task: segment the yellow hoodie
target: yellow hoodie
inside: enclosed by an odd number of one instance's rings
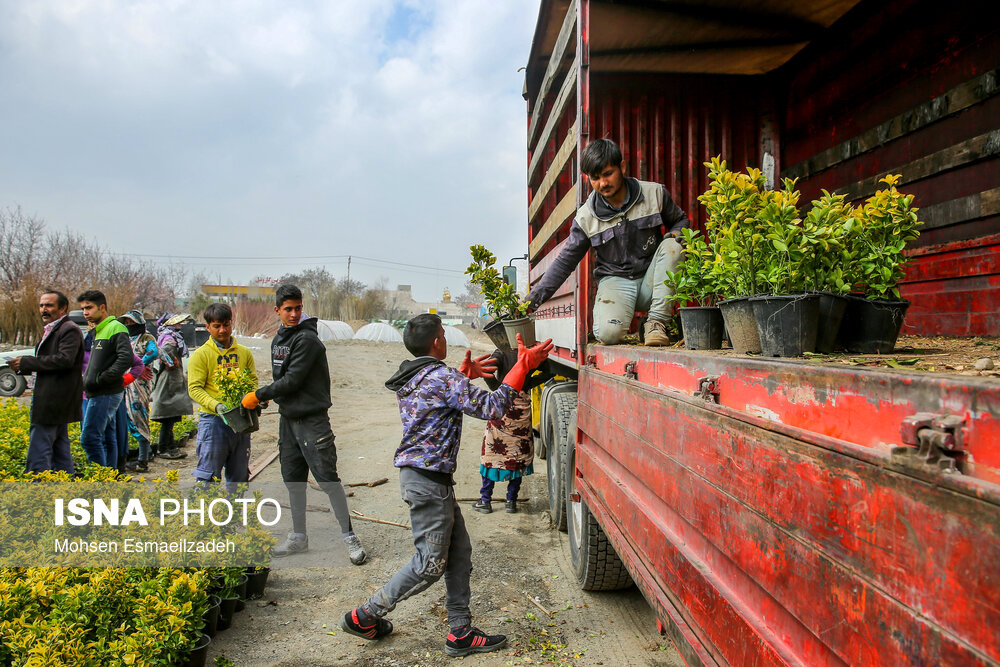
[[[189,395],[199,406],[199,412],[214,415],[221,396],[216,381],[216,372],[219,367],[234,371],[250,370],[256,380],[256,370],[252,353],[248,348],[237,343],[233,336],[231,346],[221,351],[212,337],[191,354],[188,364],[188,383]],[[231,409],[237,406],[226,406]]]

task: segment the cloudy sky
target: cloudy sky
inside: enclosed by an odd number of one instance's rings
[[[484,243],[504,261],[526,251],[525,105],[520,92],[539,0],[250,0],[238,2],[194,0],[3,0],[0,9],[0,207],[20,206],[55,229],[67,227],[87,234],[113,250],[157,263],[182,262],[185,269],[236,282],[322,265],[338,276],[346,273],[346,255],[353,255],[351,276],[369,282],[412,283],[418,299],[432,300],[445,287],[461,292],[470,243]]]

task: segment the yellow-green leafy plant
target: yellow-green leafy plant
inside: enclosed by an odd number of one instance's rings
[[[464,273],[470,276],[470,282],[478,286],[484,298],[488,310],[495,319],[516,319],[523,316],[527,312],[528,304],[520,299],[513,285],[505,282],[500,273],[494,266],[498,259],[482,245],[474,245],[470,248],[472,262]]]
[[[715,254],[709,246],[705,237],[701,232],[686,228],[682,232],[683,258],[674,272],[668,271],[665,283],[673,289],[670,300],[682,305],[692,303],[701,306],[714,306],[717,296],[717,286],[712,271]]]
[[[912,206],[914,196],[901,193],[896,187],[901,175],[888,175],[879,181],[888,187],[879,190],[857,209],[855,215],[860,222],[852,239],[851,249],[855,254],[856,282],[864,287],[866,298],[884,300],[900,298],[898,284],[905,275],[904,267],[910,261],[903,253],[905,246],[920,235],[917,227],[923,224],[917,217],[917,208]]]
[[[248,369],[236,371],[219,368],[216,371],[216,382],[220,392],[220,400],[230,408],[238,407],[244,395],[256,390],[258,385],[256,375]]]

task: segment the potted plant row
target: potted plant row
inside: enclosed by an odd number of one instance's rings
[[[528,304],[519,297],[514,286],[506,282],[495,267],[496,257],[482,245],[472,245],[470,249],[472,261],[465,273],[470,276],[470,282],[478,286],[484,299],[487,310],[493,319],[482,329],[498,348],[516,348],[516,334],[520,332],[526,346],[530,346],[536,343],[533,318],[527,315]]]
[[[890,352],[899,333],[907,303],[899,299],[898,285],[907,259],[903,253],[906,243],[918,237],[916,209],[912,207],[913,197],[897,191],[898,175],[881,179],[886,186],[860,206],[851,207],[842,196],[824,192],[801,218],[795,181],[785,179],[780,190],[768,190],[759,169],[734,174],[718,156],[709,162],[710,188],[698,198],[708,212],[705,235],[685,230],[685,256],[675,272],[668,272],[666,284],[674,289],[673,301],[707,306],[717,301],[733,349],[739,353],[761,353],[767,356],[798,356],[806,352],[830,353],[838,343],[852,352]],[[705,339],[689,327],[693,312],[680,308],[686,344],[696,349],[716,345],[716,338]],[[848,295],[854,287],[865,290],[858,296]]]

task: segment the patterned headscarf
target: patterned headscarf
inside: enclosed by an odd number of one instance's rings
[[[183,357],[188,356],[188,348],[180,331],[175,329],[171,326],[168,326],[164,323],[176,316],[172,313],[164,313],[157,321],[157,346],[162,348],[169,339],[178,348],[178,356]]]

